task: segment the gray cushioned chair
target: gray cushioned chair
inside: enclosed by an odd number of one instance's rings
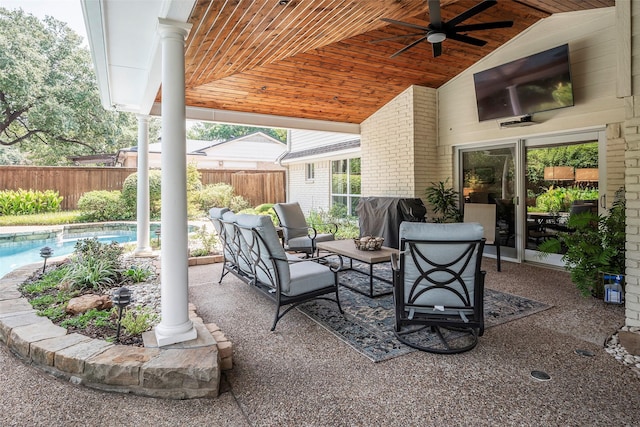
[[[251,283],[270,297],[276,301],[277,306],[275,316],[271,330],[275,329],[277,323],[285,314],[298,305],[312,299],[324,299],[336,302],[341,313],[343,312],[339,301],[337,272],[341,266],[332,267],[310,260],[287,256],[281,244],[271,218],[265,215],[258,215],[238,214],[235,218],[236,225],[246,245],[243,250],[247,251],[251,260],[254,278]],[[329,294],[335,294],[335,298],[325,297]],[[281,308],[288,306],[282,313]]]
[[[316,246],[317,242],[328,241],[334,240],[337,229],[337,224],[326,224],[331,228],[331,233],[318,233],[314,227],[310,227],[307,223],[301,208],[298,202],[293,202],[289,203],[278,203],[272,206],[278,218],[279,224],[283,230],[283,236],[284,248],[289,251],[303,252],[310,256],[315,255],[317,250]]]
[[[477,223],[459,223],[445,224],[402,222],[400,226],[400,254],[392,254],[392,263],[394,284],[395,332],[398,339],[405,344],[421,350],[437,353],[456,353],[472,349],[484,331],[483,304],[485,271],[481,271],[481,259],[484,246],[483,227]]]

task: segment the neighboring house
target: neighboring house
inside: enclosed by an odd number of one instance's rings
[[[311,211],[328,211],[333,206],[338,204],[344,206],[347,214],[354,214],[361,193],[360,188],[360,136],[356,134],[348,134],[327,132],[296,130],[291,130],[289,134],[289,151],[281,158],[280,163],[288,168],[287,189],[288,201],[298,201],[306,215]]]
[[[277,160],[287,148],[285,144],[261,132],[251,134],[225,141],[212,141],[186,140],[187,162],[196,164],[199,169],[259,170],[284,170],[284,167],[277,164]],[[137,146],[119,150],[116,157],[116,165],[126,167],[137,167]],[[149,168],[161,168],[161,159],[162,143],[149,144]]]

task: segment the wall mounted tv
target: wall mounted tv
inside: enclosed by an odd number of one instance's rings
[[[574,104],[570,68],[568,44],[561,46],[523,58],[474,74],[474,81],[479,121],[517,116],[528,115],[549,110],[573,106]]]

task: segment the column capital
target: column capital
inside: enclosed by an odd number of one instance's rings
[[[149,122],[151,118],[151,116],[150,115],[142,114],[136,114],[136,117],[139,122]]]
[[[158,18],[158,32],[162,37],[181,36],[183,39],[186,38],[190,31],[192,24],[163,18]]]

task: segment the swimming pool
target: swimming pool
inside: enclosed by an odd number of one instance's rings
[[[53,250],[53,257],[65,256],[72,253],[78,240],[96,237],[100,242],[107,243],[114,241],[121,243],[137,242],[137,234],[134,226],[126,226],[121,228],[98,226],[92,232],[90,227],[85,227],[81,230],[77,228],[65,228],[52,238],[32,239],[21,241],[4,242],[0,243],[0,278],[15,269],[27,264],[44,262],[40,255],[40,250],[47,245]],[[158,225],[152,225],[151,238],[155,236],[154,231]],[[51,236],[52,233],[47,233],[42,236]]]

